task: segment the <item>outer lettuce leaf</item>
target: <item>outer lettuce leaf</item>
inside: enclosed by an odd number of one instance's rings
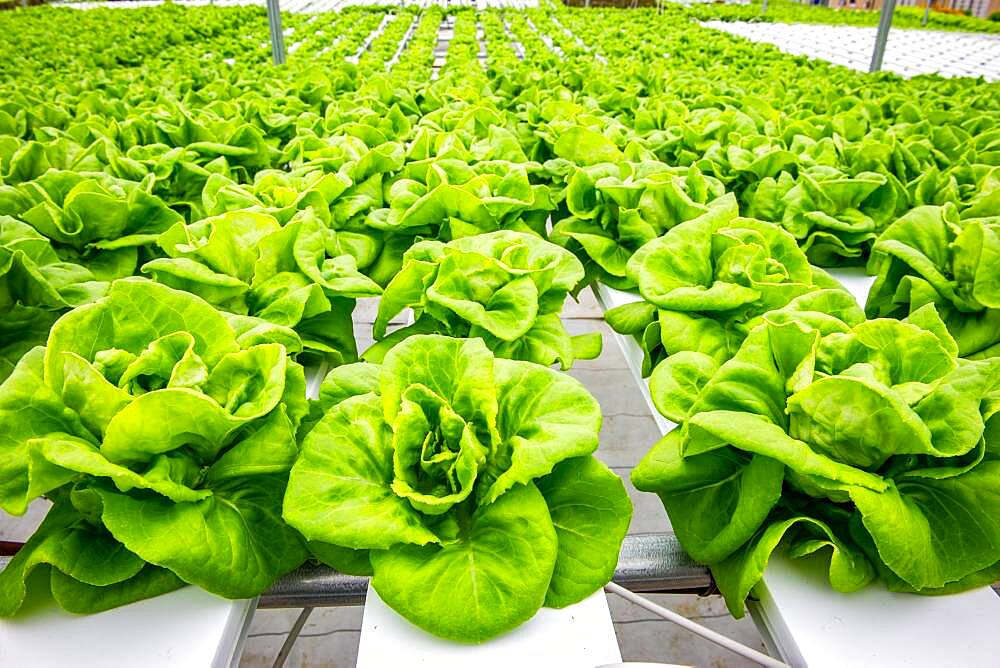
[[[510,491],[494,503],[480,507],[467,521],[458,540],[444,545],[424,546],[403,545],[389,550],[372,552],[373,586],[382,598],[398,612],[420,627],[443,638],[465,642],[481,642],[512,629],[531,618],[544,603],[556,561],[558,540],[545,500],[535,487],[531,484]]]
[[[541,605],[564,606],[584,598],[609,580],[631,513],[622,482],[591,457],[600,427],[600,408],[576,380],[531,362],[495,359],[481,339],[459,339],[437,335],[414,335],[390,349],[381,365],[364,363],[335,368],[323,382],[318,403],[321,416],[303,440],[302,452],[291,473],[284,506],[284,519],[310,539],[320,559],[364,572],[363,556],[367,551],[377,591],[391,606],[423,629],[450,639],[476,643],[508,630],[532,616]]]

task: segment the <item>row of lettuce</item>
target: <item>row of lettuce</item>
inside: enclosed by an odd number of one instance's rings
[[[652,449],[632,475],[637,487],[660,494],[685,550],[712,569],[734,615],[780,541],[795,555],[826,553],[833,587],[852,592],[879,575],[894,589],[931,593],[975,586],[1000,576],[998,409],[1000,405],[1000,119],[997,87],[975,81],[868,77],[705,30],[673,15],[544,9],[512,12],[458,10],[447,64],[431,77],[441,9],[373,11],[287,18],[293,50],[284,69],[268,66],[266,17],[260,9],[165,7],[140,11],[31,10],[2,17],[8,28],[36,36],[0,60],[0,415],[0,506],[15,514],[43,494],[56,502],[43,525],[0,577],[0,613],[17,613],[31,571],[47,568],[49,591],[68,611],[93,612],[193,583],[226,597],[252,597],[311,556],[348,573],[374,573],[374,587],[391,606],[430,632],[464,641],[483,640],[518,625],[541,607],[577,602],[610,579],[632,511],[620,480],[594,458],[601,411],[582,385],[555,370],[600,354],[599,335],[569,336],[559,316],[564,300],[595,281],[640,294],[643,300],[607,313],[610,326],[640,339],[657,409],[680,425]],[[822,268],[852,265],[878,275],[865,310]],[[352,315],[358,298],[380,297],[371,347],[359,354]],[[315,400],[307,400],[304,367],[331,366]],[[65,63],[49,48],[56,34],[73,36]],[[96,48],[109,33],[122,36],[111,50]]]

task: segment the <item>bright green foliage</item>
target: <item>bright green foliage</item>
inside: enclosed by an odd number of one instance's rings
[[[703,176],[696,168],[671,168],[660,162],[650,160],[638,163],[600,163],[588,166],[571,166],[564,193],[566,207],[571,217],[560,220],[552,229],[552,239],[573,249],[592,263],[591,274],[613,287],[626,289],[635,287],[634,279],[627,275],[627,263],[632,254],[644,244],[661,236],[674,226],[703,214],[713,206],[726,204],[718,199],[725,193],[722,183],[713,178]],[[558,161],[554,161],[548,166],[557,173],[567,166]]]
[[[820,269],[812,266],[791,235],[778,226],[753,219],[736,217],[736,204],[731,195],[720,199],[718,205],[695,219],[680,224],[640,248],[628,262],[628,271],[646,302],[626,305],[610,310],[605,317],[616,331],[636,336],[645,353],[644,372],[648,375],[666,357],[689,350],[706,355],[718,366],[733,356],[749,333],[766,313],[778,310],[788,317],[820,319],[829,314],[854,324],[864,317],[851,296]]]
[[[402,269],[385,288],[374,327],[374,336],[382,341],[363,355],[368,361],[379,362],[388,348],[409,335],[436,332],[458,337],[479,337],[499,357],[549,365],[558,360],[564,370],[571,366],[575,358],[592,359],[601,352],[600,333],[570,337],[559,316],[567,294],[577,289],[584,274],[582,265],[573,254],[532,234],[512,231],[499,231],[454,240],[450,242],[426,241],[415,244],[406,252]],[[387,336],[386,328],[390,320],[407,308],[413,309],[415,320],[412,324]]]
[[[101,278],[112,279],[133,275],[137,260],[137,249],[154,241],[157,235],[182,218],[180,214],[168,208],[164,202],[150,193],[154,180],[150,175],[138,183],[99,173],[89,174],[52,168],[32,180],[16,186],[5,186],[2,195],[5,204],[2,213],[15,216],[26,222],[48,238],[80,257],[86,256],[88,265],[93,266]]]
[[[987,214],[1000,212],[1000,190],[992,190],[982,195],[980,204],[959,216],[954,205],[918,207],[895,222],[881,235],[874,248],[870,266],[877,279],[869,295],[866,309],[871,316],[903,318],[927,304],[934,304],[957,345],[959,356],[976,359],[1000,356],[1000,216]]]
[[[159,236],[157,243],[168,257],[151,260],[141,270],[164,284],[196,294],[222,309],[239,315],[251,315],[275,324],[296,329],[306,349],[329,359],[354,361],[356,354],[351,318],[354,302],[350,298],[379,295],[381,288],[357,269],[357,258],[348,246],[343,254],[331,257],[328,249],[349,241],[318,221],[310,208],[295,214],[283,227],[272,215],[245,210],[227,212],[187,225],[179,223]],[[369,251],[366,237],[359,237],[360,253]]]
[[[29,576],[37,567],[50,570],[47,581],[58,602],[71,612],[94,612],[173,589],[188,581],[227,598],[253,597],[307,557],[301,538],[281,521],[281,503],[288,472],[298,452],[295,433],[306,411],[304,372],[280,342],[244,342],[213,306],[193,296],[139,278],[114,282],[107,296],[64,315],[53,327],[45,347],[28,351],[0,388],[1,508],[20,515],[31,500],[45,494],[56,501],[45,522],[0,576],[0,614],[12,615],[20,608]],[[281,340],[295,339],[291,332],[278,334]]]
[[[60,313],[73,306],[86,303],[103,295],[107,289],[107,283],[99,280],[84,266],[61,260],[52,247],[51,243],[31,226],[7,216],[0,216],[0,381],[9,376],[20,357],[34,346],[44,344],[49,329]]]
[[[676,529],[693,555],[711,564],[732,602],[742,598],[782,539],[799,555],[832,549],[831,580],[839,590],[858,588],[877,570],[895,588],[938,593],[998,576],[991,523],[969,530],[991,506],[993,395],[985,389],[996,349],[995,230],[1000,103],[996,85],[965,78],[869,76],[697,26],[691,16],[742,15],[758,7],[670,7],[663,13],[564,9],[552,3],[521,12],[394,8],[287,16],[289,63],[271,67],[264,9],[166,5],[138,10],[33,8],[0,14],[0,69],[0,393],[0,505],[15,512],[41,494],[56,501],[49,519],[2,577],[3,611],[15,611],[32,568],[68,611],[96,611],[192,582],[223,595],[251,596],[306,555],[304,542],[277,512],[298,442],[306,443],[284,508],[317,558],[347,573],[375,572],[376,588],[392,606],[438,635],[476,641],[512,627],[544,605],[577,601],[609,578],[629,510],[619,481],[594,460],[598,410],[578,384],[543,366],[597,355],[599,338],[570,338],[557,317],[563,301],[594,280],[641,293],[645,300],[607,314],[614,329],[641,337],[656,406],[684,427],[652,451]],[[866,265],[880,273],[868,312],[910,321],[868,329],[854,300],[816,266]],[[355,364],[354,300],[384,294],[368,364]],[[307,415],[299,362],[336,366]],[[432,76],[438,27],[448,14],[456,19],[446,64]],[[417,316],[413,326],[389,334],[388,318],[409,306]],[[151,331],[151,318],[170,315],[178,327]],[[919,505],[937,494],[951,504],[941,510]],[[871,21],[871,14],[839,13],[840,21]],[[480,24],[487,61],[478,62]]]
[[[307,538],[317,558],[360,571],[368,559],[376,591],[391,606],[415,624],[442,637],[467,642],[482,641],[509,630],[531,617],[543,605],[562,607],[581,600],[610,580],[632,511],[621,480],[593,457],[602,416],[596,402],[576,380],[535,363],[495,358],[481,340],[418,334],[406,339],[387,352],[382,364],[359,363],[335,368],[324,381],[319,402],[325,414],[305,436],[301,455],[292,470],[284,504],[284,518]]]
[[[996,394],[1000,388],[1000,357],[969,362],[957,357],[957,346],[930,303],[901,320],[880,319],[834,327],[831,317],[823,330],[775,311],[750,333],[733,358],[722,364],[697,351],[671,357],[658,368],[650,385],[658,408],[682,425],[660,440],[632,473],[636,487],[659,494],[677,534],[691,556],[710,566],[734,616],[742,616],[744,599],[763,574],[769,556],[783,540],[793,557],[829,551],[830,584],[839,591],[856,591],[879,573],[892,590],[931,593],[960,590],[992,581],[1000,567],[1000,524],[997,520],[1000,465]]]
[[[684,6],[684,11],[701,20],[746,21],[769,21],[785,23],[809,23],[839,25],[877,26],[880,12],[876,9],[865,10],[861,9],[841,10],[839,6],[809,5],[791,0],[772,0],[764,11],[762,3],[737,4],[715,4],[701,3]],[[923,22],[925,5],[921,2],[915,6],[895,6],[892,28],[910,29],[951,30],[968,32],[998,33],[1000,29],[989,20],[958,14],[947,13],[931,10],[926,26]]]

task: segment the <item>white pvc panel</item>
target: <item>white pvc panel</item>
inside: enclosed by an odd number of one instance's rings
[[[1000,81],[1000,35],[892,28],[889,33],[882,69],[907,77],[937,73],[949,77],[983,77],[989,81]],[[860,71],[867,71],[870,64],[877,28],[867,27],[759,22],[735,22],[709,21],[703,25],[757,42],[769,43],[786,53],[822,59]]]
[[[250,600],[229,601],[190,586],[174,592],[94,615],[76,616],[62,611],[49,596],[29,597],[18,616],[11,619],[0,619],[0,665],[33,667],[68,666],[75,668],[106,668],[110,666],[140,666],[150,668],[226,667],[238,660],[240,646],[253,613],[255,602]]]
[[[997,666],[1000,652],[1000,598],[989,586],[949,596],[924,596],[888,592],[879,582],[853,594],[840,594],[830,588],[824,564],[818,560],[791,559],[782,554],[775,554],[770,560],[763,583],[754,593],[760,600],[753,605],[764,620],[775,644],[790,663],[811,668],[834,668],[868,666],[939,668],[946,666],[984,668]]]
[[[533,668],[537,667],[586,668],[620,662],[621,658],[607,601],[603,591],[598,591],[583,601],[563,609],[542,608],[533,618],[513,631],[485,643],[476,645],[449,642],[430,635],[407,621],[386,605],[370,586],[365,605],[357,663],[357,668],[384,668],[392,666],[447,668]]]

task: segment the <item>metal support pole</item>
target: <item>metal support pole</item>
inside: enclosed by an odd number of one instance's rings
[[[921,24],[922,26],[926,26],[928,22],[930,9],[931,9],[931,0],[926,0],[925,9]]]
[[[768,0],[763,0],[762,4],[762,8],[761,15],[765,15],[768,7]]]
[[[286,52],[284,42],[279,0],[267,0],[267,9],[270,33],[273,61],[275,65],[280,65],[286,63]]]
[[[881,69],[889,31],[892,21],[895,5],[895,0],[884,0],[880,15],[874,49],[869,70],[870,73],[876,72]]]

